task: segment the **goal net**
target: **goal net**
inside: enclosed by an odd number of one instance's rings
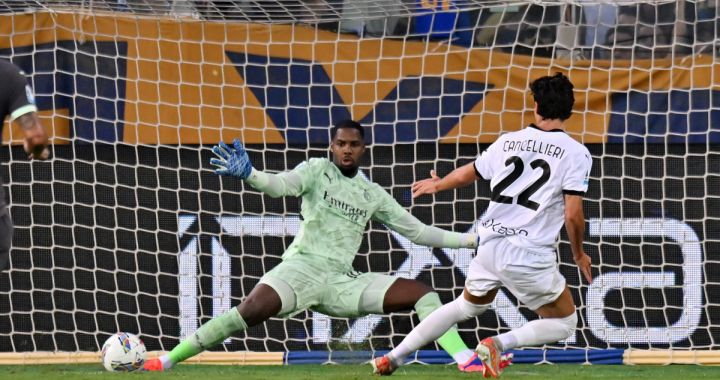
[[[436,169],[441,176],[473,159],[502,133],[521,129],[533,120],[528,84],[539,76],[563,72],[575,83],[576,104],[566,132],[589,147],[594,162],[584,210],[588,219],[585,250],[593,258],[595,282],[586,284],[574,265],[565,232],[559,240],[559,266],[578,306],[579,327],[571,339],[541,348],[538,360],[563,361],[552,352],[575,352],[582,363],[612,349],[716,350],[720,336],[720,105],[716,1],[605,1],[335,0],[236,1],[0,1],[0,56],[23,68],[33,88],[42,120],[52,137],[53,158],[45,162],[27,161],[19,128],[5,123],[0,154],[10,213],[15,226],[9,267],[0,274],[0,352],[96,352],[111,332],[139,333],[149,350],[167,351],[209,319],[240,303],[266,272],[275,266],[299,229],[299,199],[272,199],[235,179],[216,176],[209,164],[213,144],[242,139],[256,168],[272,172],[288,170],[310,157],[328,157],[329,126],[342,119],[356,119],[366,127],[370,147],[361,174],[381,185],[423,222],[457,232],[471,231],[489,203],[488,183],[410,200],[410,185]],[[372,353],[393,347],[418,323],[414,312],[343,319],[308,311],[286,319],[274,319],[226,341],[216,351],[283,352],[285,362],[338,362],[355,357],[347,351]],[[446,303],[461,294],[473,250],[432,249],[419,246],[373,222],[353,263],[356,270],[388,273],[429,283]],[[489,312],[458,327],[471,348],[482,338],[517,327],[538,317],[502,289]],[[424,362],[447,361],[432,343],[417,359]]]

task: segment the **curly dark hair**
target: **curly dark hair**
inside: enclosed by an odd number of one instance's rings
[[[573,86],[568,77],[563,74],[558,72],[553,76],[544,76],[537,79],[530,85],[534,100],[537,104],[537,113],[545,119],[559,119],[563,121],[568,119],[572,114],[572,110],[574,102]]]
[[[340,121],[334,125],[331,129],[331,139],[335,139],[338,129],[345,128],[354,129],[358,131],[360,135],[360,137],[364,139],[365,135],[365,131],[361,124],[355,121],[347,119],[349,120],[344,120]]]

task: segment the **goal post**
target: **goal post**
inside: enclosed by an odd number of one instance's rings
[[[150,351],[167,351],[205,322],[242,301],[264,273],[275,266],[299,229],[299,199],[271,199],[237,180],[216,176],[209,164],[213,144],[243,139],[255,168],[272,172],[288,170],[310,157],[326,157],[332,123],[352,117],[366,127],[370,149],[360,169],[367,178],[380,184],[423,222],[458,232],[472,231],[489,202],[488,183],[411,201],[410,185],[436,169],[441,176],[470,161],[502,133],[520,129],[533,120],[528,85],[535,77],[565,72],[575,84],[576,104],[566,132],[588,146],[594,161],[585,207],[587,220],[586,251],[593,258],[595,281],[588,285],[574,266],[565,232],[558,243],[559,266],[579,307],[577,333],[565,341],[517,354],[527,362],[679,362],[712,363],[719,338],[716,288],[720,285],[720,67],[717,62],[717,8],[705,1],[606,2],[602,1],[545,1],[397,0],[248,2],[242,1],[4,1],[0,2],[0,57],[21,66],[32,85],[42,121],[52,137],[52,160],[30,163],[22,151],[20,130],[6,122],[0,158],[15,231],[9,268],[0,273],[0,364],[13,360],[88,361],[109,335],[122,330],[140,335]],[[350,362],[396,346],[418,321],[412,312],[352,319],[332,318],[309,310],[287,319],[273,319],[217,346],[206,360],[214,362],[301,362]],[[421,280],[436,289],[445,303],[460,295],[473,250],[422,248],[375,222],[367,232],[353,267]],[[459,325],[461,335],[471,348],[481,339],[538,318],[503,289],[488,313]],[[415,359],[427,363],[451,361],[431,343]]]

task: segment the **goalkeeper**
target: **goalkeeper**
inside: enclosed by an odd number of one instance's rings
[[[333,159],[313,158],[287,172],[271,174],[254,169],[241,142],[235,139],[233,148],[221,143],[212,150],[219,157],[211,159],[217,174],[237,177],[272,197],[300,196],[302,221],[299,232],[283,256],[283,261],[265,275],[242,303],[203,325],[166,355],[145,362],[144,370],[162,371],[222,342],[232,335],[274,317],[288,317],[307,309],[337,317],[354,317],[414,309],[421,320],[442,305],[438,294],[422,282],[376,273],[361,273],[353,270],[352,263],[361,243],[367,223],[372,219],[380,222],[420,245],[453,248],[473,248],[477,246],[477,234],[451,232],[423,224],[400,205],[382,188],[358,175],[359,162],[365,151],[364,131],[360,123],[346,119],[331,128],[331,149]],[[460,371],[469,372],[482,371],[482,364],[472,350],[468,349],[454,328],[439,338],[438,343],[456,360]]]

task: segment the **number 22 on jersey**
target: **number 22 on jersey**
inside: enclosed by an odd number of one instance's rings
[[[532,210],[536,210],[541,206],[536,202],[530,200],[530,197],[548,181],[551,175],[550,165],[544,159],[536,159],[530,162],[530,166],[531,170],[542,169],[541,176],[521,192],[517,197],[516,203],[521,206],[525,207]],[[512,204],[516,200],[511,197],[503,194],[504,191],[520,177],[525,169],[525,164],[521,158],[517,156],[511,156],[505,162],[505,166],[509,166],[514,165],[512,172],[504,178],[492,189],[491,196],[491,201],[499,203]]]

